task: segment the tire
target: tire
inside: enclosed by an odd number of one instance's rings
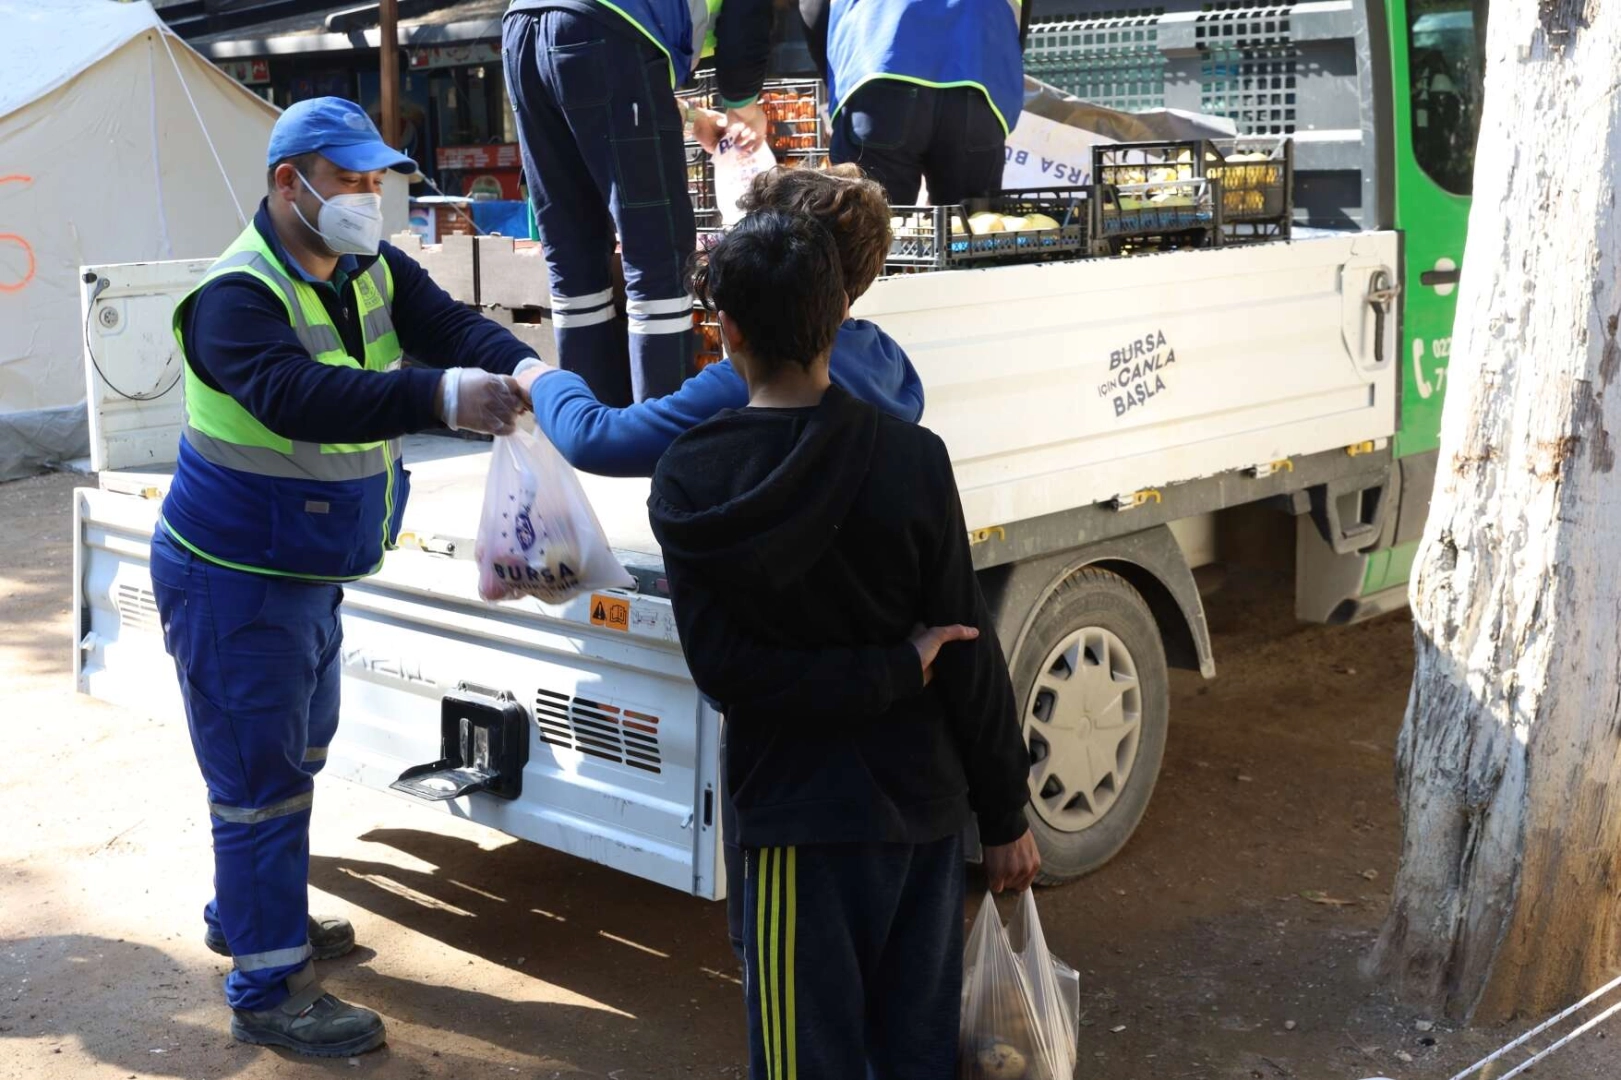
[[[1122,849],[1146,813],[1162,762],[1168,727],[1168,672],[1160,629],[1142,598],[1122,577],[1104,570],[1085,567],[1066,580],[1043,604],[1015,659],[1012,674],[1031,760],[1031,804],[1027,815],[1043,861],[1039,884],[1062,884],[1099,869]]]

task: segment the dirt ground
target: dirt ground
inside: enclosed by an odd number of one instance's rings
[[[211,870],[204,795],[181,721],[155,720],[77,696],[70,685],[70,489],[87,479],[57,474],[0,486],[1,730],[10,753],[0,845],[0,1079],[311,1076],[593,1078],[741,1077],[745,1054],[740,993],[721,908],[336,781],[322,782],[313,832],[312,898],[315,908],[351,917],[363,944],[349,957],[322,967],[330,990],[378,1009],[389,1021],[388,1048],[356,1060],[316,1063],[232,1042],[219,985],[226,968],[199,941]],[[1399,839],[1391,755],[1410,680],[1410,628],[1402,615],[1341,631],[1295,625],[1286,582],[1235,574],[1207,599],[1221,675],[1212,683],[1178,672],[1165,768],[1145,823],[1122,857],[1088,880],[1038,894],[1049,942],[1083,974],[1082,1078],[1101,1080],[1273,1080],[1277,1078],[1447,1078],[1518,1031],[1464,1031],[1396,1005],[1357,973],[1385,909]],[[1602,1029],[1535,1071],[1543,1077],[1617,1077]]]

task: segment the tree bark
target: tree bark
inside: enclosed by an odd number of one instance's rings
[[[1489,12],[1485,101],[1436,484],[1412,590],[1417,666],[1396,760],[1405,837],[1391,909],[1367,968],[1410,998],[1456,1017],[1488,1023],[1563,1006],[1612,976],[1621,958],[1621,484],[1611,431],[1621,433],[1621,340],[1617,269],[1621,239],[1615,196],[1621,151],[1621,6],[1616,0],[1503,0]]]

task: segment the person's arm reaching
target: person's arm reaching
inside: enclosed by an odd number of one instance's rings
[[[530,385],[530,400],[538,425],[566,460],[576,469],[605,476],[651,476],[662,454],[677,437],[725,409],[743,408],[748,402],[747,386],[727,361],[709,365],[668,396],[616,409],[599,402],[580,375],[559,371],[539,375]]]
[[[975,640],[945,647],[934,666],[936,693],[951,720],[969,782],[969,801],[978,819],[981,843],[990,848],[1018,841],[1029,828],[1023,811],[1028,802],[1029,761],[1010,679],[991,616],[975,576],[968,537],[947,451],[938,438],[931,437],[932,451],[924,467],[928,482],[940,485],[940,502],[949,502],[949,511],[943,513],[938,553],[926,571],[928,599],[923,620],[931,624],[961,624],[979,629]]]
[[[331,443],[366,442],[392,438],[433,427],[437,422],[442,371],[414,369],[377,372],[316,362],[298,340],[282,301],[249,276],[235,273],[211,282],[192,300],[184,335],[188,356],[212,386],[232,396],[269,430],[291,440]]]

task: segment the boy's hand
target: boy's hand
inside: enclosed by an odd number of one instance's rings
[[[536,357],[534,363],[525,363],[520,366],[521,370],[515,373],[514,378],[521,393],[526,407],[533,409],[532,390],[534,382],[544,375],[552,373],[559,369]]]
[[[1041,866],[1041,859],[1032,833],[1028,831],[1020,839],[1009,844],[985,847],[983,851],[983,866],[991,891],[999,893],[1005,891],[1021,892],[1031,887]]]
[[[909,640],[919,654],[923,672],[923,682],[926,687],[933,678],[932,667],[942,647],[947,643],[976,640],[979,635],[978,628],[962,625],[955,625],[926,628],[920,625],[915,628]]]

